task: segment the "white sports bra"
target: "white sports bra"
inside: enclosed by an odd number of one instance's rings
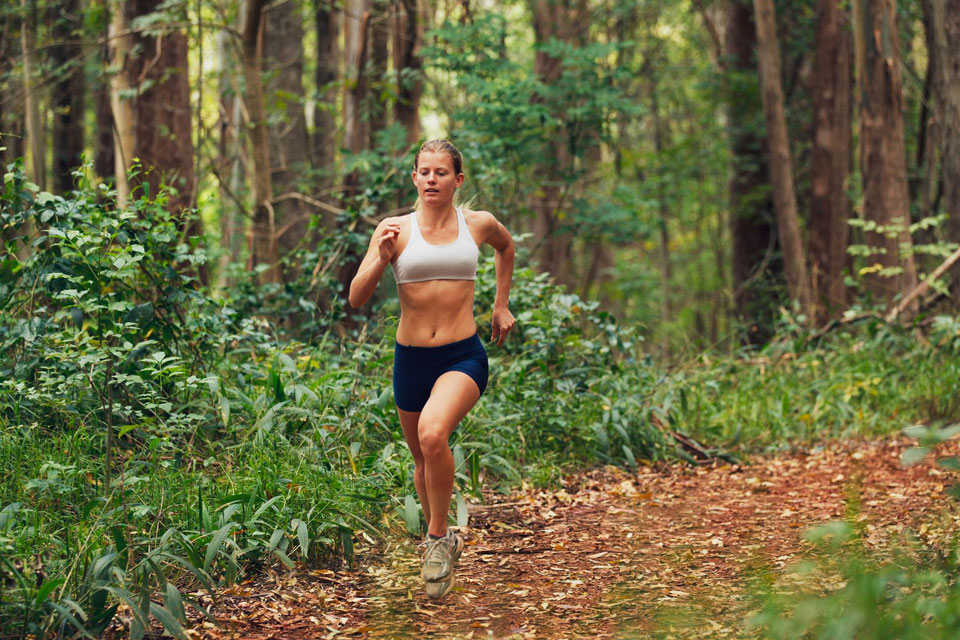
[[[458,236],[452,243],[441,245],[430,244],[422,235],[417,222],[416,212],[409,214],[410,222],[410,237],[403,251],[392,263],[392,267],[396,282],[400,284],[433,280],[475,280],[479,253],[479,249],[468,228],[462,210],[458,207],[456,211],[458,222]]]

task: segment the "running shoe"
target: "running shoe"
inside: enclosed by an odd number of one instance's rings
[[[448,529],[447,534],[440,539],[428,539],[426,550],[423,557],[421,576],[426,582],[442,582],[450,575],[454,564],[459,559],[464,547],[464,542],[460,536]]]

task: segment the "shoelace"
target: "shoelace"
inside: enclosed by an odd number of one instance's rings
[[[441,564],[446,560],[452,559],[452,554],[450,551],[447,536],[439,539],[427,541],[427,548],[424,555],[424,564]]]

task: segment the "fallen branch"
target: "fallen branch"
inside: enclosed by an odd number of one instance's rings
[[[554,550],[550,547],[536,547],[534,548],[495,549],[484,549],[473,551],[477,554],[480,555],[515,554],[529,554],[546,552]]]
[[[900,302],[889,311],[885,317],[886,322],[893,322],[903,310],[915,299],[921,295],[930,287],[931,283],[939,277],[955,263],[960,259],[960,248],[958,248],[931,274],[926,278],[903,298]]]

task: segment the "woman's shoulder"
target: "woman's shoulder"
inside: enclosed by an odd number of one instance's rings
[[[467,223],[473,226],[485,226],[496,222],[496,218],[491,212],[484,210],[473,210],[465,207],[461,207],[461,210]]]

